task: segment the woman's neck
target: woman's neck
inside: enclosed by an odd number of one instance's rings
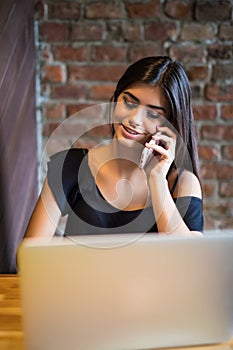
[[[111,152],[114,158],[120,162],[121,162],[121,164],[125,166],[129,166],[134,164],[134,166],[138,166],[140,159],[144,146],[137,142],[130,140],[113,139],[112,143],[111,144]]]
[[[114,138],[111,143],[99,148],[94,149],[90,152],[89,159],[89,165],[92,169],[95,176],[104,166],[104,168],[108,165],[120,176],[127,178],[131,177],[131,176],[135,171],[139,171],[138,165],[140,160],[142,149],[143,151],[143,146],[138,143],[130,144],[124,141],[126,140],[120,141]]]

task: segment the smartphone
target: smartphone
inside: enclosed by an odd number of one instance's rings
[[[140,160],[139,167],[140,169],[144,169],[146,165],[150,162],[153,157],[157,155],[155,154],[157,153],[153,152],[153,149],[149,149],[145,147],[142,152],[142,154]],[[163,141],[159,140],[158,143],[158,145],[163,147],[164,149],[166,146],[166,145]],[[148,143],[154,143],[154,141],[152,140]]]

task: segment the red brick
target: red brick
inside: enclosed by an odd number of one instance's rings
[[[220,184],[220,195],[224,197],[233,197],[233,182],[227,181],[229,182],[224,182]]]
[[[86,87],[83,85],[79,85],[67,85],[51,86],[51,97],[61,99],[59,98],[66,99],[81,99],[86,97]]]
[[[87,61],[88,59],[88,48],[84,46],[79,47],[75,47],[67,46],[61,45],[63,46],[55,46],[53,50],[55,60],[70,61]]]
[[[74,104],[67,104],[66,107],[67,113],[67,117],[70,116],[74,115],[75,114],[80,111],[90,107],[94,105],[90,103],[76,103]]]
[[[131,23],[127,21],[128,22],[124,23],[124,40],[128,42],[131,42],[138,41],[142,40],[142,29],[140,24],[138,23]]]
[[[42,82],[57,82],[57,83],[66,81],[65,80],[65,76],[64,69],[61,65],[51,65],[47,66],[44,66],[42,69]]]
[[[215,101],[232,101],[233,99],[233,85],[227,84],[229,85],[225,84],[223,86],[216,84],[208,84],[206,88],[205,95],[208,100]]]
[[[217,106],[215,105],[210,105],[204,104],[206,105],[193,105],[193,111],[195,119],[196,120],[215,120],[217,116]]]
[[[214,230],[218,229],[218,221],[215,217],[210,215],[209,213],[206,213],[206,216],[204,216],[204,231],[209,230]]]
[[[232,63],[225,63],[223,64],[217,64],[213,66],[213,76],[214,80],[226,80],[230,78],[228,77],[233,77],[233,67]]]
[[[209,75],[209,71],[208,66],[200,65],[196,66],[191,66],[185,70],[189,79],[193,81],[196,80],[205,80],[207,79]]]
[[[202,186],[203,188],[203,192],[205,197],[210,197],[216,194],[217,192],[217,185],[216,181],[211,181],[213,182],[204,182]]]
[[[172,45],[169,51],[169,56],[174,57],[184,63],[190,62],[193,64],[194,62],[198,62],[198,63],[202,62],[205,56],[205,50],[202,45],[186,44],[176,44]]]
[[[97,23],[79,22],[81,23],[76,23],[72,24],[71,33],[71,40],[81,40],[86,42],[90,40],[100,40],[104,39],[105,34],[105,30],[103,24],[101,23]]]
[[[116,86],[114,85],[106,85],[100,84],[102,85],[96,85],[91,87],[89,97],[94,100],[110,101],[111,98],[115,90]]]
[[[81,121],[84,126],[89,130],[89,127],[93,128],[93,126],[105,124],[105,120],[109,117],[106,114],[106,109],[109,105],[108,100],[106,104],[106,102],[100,101],[102,102],[97,103],[97,102],[91,104],[81,103],[80,102],[79,107],[77,103],[73,104],[74,103],[70,104],[73,110],[78,108],[80,110],[76,111],[75,119],[77,117],[78,124]]]
[[[148,40],[166,40],[175,37],[177,34],[177,28],[175,23],[169,22],[158,22],[156,23],[150,23],[145,25],[145,39]]]
[[[112,1],[110,2],[98,2],[87,4],[86,3],[85,10],[85,14],[86,18],[90,19],[107,18],[111,18],[111,19],[115,18],[119,19],[123,17],[121,2]]]
[[[50,135],[49,128],[49,124],[47,124],[43,123],[42,127],[42,131],[41,134],[42,132],[42,137],[45,138],[49,137]]]
[[[155,56],[160,55],[163,53],[162,44],[157,42],[158,43],[150,43],[150,45],[146,44],[135,44],[129,47],[129,58],[130,62],[133,62],[147,56]]]
[[[82,122],[76,118],[71,118],[64,119],[63,123],[58,124],[58,128],[54,122],[53,124],[49,124],[47,133],[50,134],[56,130],[55,138],[53,139],[68,139],[71,144],[73,144],[71,143],[86,132],[87,126]]]
[[[220,39],[227,40],[231,40],[232,42],[233,34],[233,25],[229,23],[224,23],[220,25],[220,33],[219,35]]]
[[[220,0],[199,0],[201,1],[196,1],[195,14],[197,20],[200,21],[213,21],[230,20],[231,18],[232,7],[231,2],[230,0],[224,0],[224,2]]]
[[[222,150],[223,158],[229,160],[233,160],[233,145],[226,145],[222,147]]]
[[[192,40],[197,41],[210,40],[214,38],[217,32],[217,27],[215,24],[211,23],[204,23],[206,24],[197,23],[191,22],[193,23],[184,23],[183,28],[181,34],[181,39],[184,40],[188,40],[186,41]]]
[[[221,108],[222,118],[226,120],[230,120],[233,119],[233,105],[232,103],[228,105],[223,105]]]
[[[117,81],[123,73],[125,69],[125,66],[117,65],[102,66],[104,65],[98,66],[87,66],[69,65],[68,68],[68,73],[69,81],[71,82],[75,82],[81,80],[86,80],[93,81],[97,80],[104,81]]]
[[[50,63],[53,61],[53,55],[51,50],[50,45],[45,44],[44,46],[42,43],[40,51],[40,60],[41,62]]]
[[[160,2],[159,0],[153,0],[146,3],[144,2],[137,2],[126,4],[126,9],[129,17],[132,18],[151,18],[151,17],[155,18],[160,16],[161,15]]]
[[[233,138],[233,125],[228,125],[216,124],[214,125],[203,125],[201,129],[201,135],[202,139],[209,140],[220,140],[218,141],[225,140],[232,140]]]
[[[44,142],[44,150],[46,147],[46,153],[49,155],[51,155],[63,150],[68,149],[72,146],[70,138],[65,136],[66,135],[59,137],[54,137],[54,135],[51,135],[53,136],[49,138],[49,140],[46,138],[43,140],[48,142]],[[48,136],[50,136],[49,134]]]
[[[208,45],[207,48],[207,56],[208,58],[221,59],[229,59],[231,58],[232,50],[232,46],[230,43],[229,45],[225,44],[225,45],[220,44],[216,44],[214,45]]]
[[[44,96],[49,97],[50,91],[50,84],[44,83],[41,81],[40,87],[41,95]]]
[[[60,124],[61,123],[47,123],[43,125],[42,135],[45,137],[47,137],[51,136],[52,133],[57,129]]]
[[[64,104],[57,102],[59,103],[46,103],[45,108],[45,115],[47,119],[63,119],[64,117],[64,110],[65,112]]]
[[[64,41],[69,39],[69,27],[68,23],[63,23],[47,22],[43,22],[40,26],[39,30],[40,34],[40,39],[43,40],[50,42],[55,41]]]
[[[201,171],[203,179],[226,179],[224,180],[232,179],[233,170],[233,166],[227,164],[219,163],[221,162],[217,163],[211,162],[212,163],[202,164],[201,167]]]
[[[233,225],[233,218],[232,214],[226,217],[224,215],[222,219],[221,217],[220,224],[219,222],[220,229],[224,230],[225,229],[232,229]]]
[[[227,199],[226,201],[221,200],[221,204],[219,205],[218,210],[221,214],[223,214],[228,217],[233,217],[232,215],[233,211],[233,202],[231,202]]]
[[[186,1],[182,0],[169,0],[165,3],[165,7],[164,9],[166,14],[172,18],[177,19],[183,19],[187,20],[188,19],[186,18],[191,19],[192,15],[193,7],[192,3],[187,3]]]
[[[106,21],[106,28],[105,35],[106,41],[110,43],[115,42],[119,42],[117,43],[123,42],[121,43],[125,42],[124,34],[123,25],[122,21]]]
[[[98,61],[103,62],[103,61],[107,62],[111,62],[113,61],[118,62],[122,62],[126,61],[127,48],[125,47],[116,47],[108,45],[105,45],[101,46],[94,46],[92,49],[92,60],[94,61]]]
[[[220,217],[222,214],[226,217],[227,216],[232,216],[233,205],[233,201],[232,203],[227,200],[225,200],[221,198],[221,201],[212,201],[214,200],[209,201],[209,200],[206,202],[205,209],[207,209],[211,214],[216,216],[220,218]]]
[[[201,97],[202,92],[201,91],[200,84],[196,85],[191,85],[192,97],[195,101],[195,99],[200,99]]]
[[[80,4],[72,1],[72,3],[67,2],[63,2],[53,3],[49,4],[48,13],[48,18],[61,20],[64,19],[79,19],[80,17]]]
[[[219,151],[214,147],[210,146],[198,146],[198,150],[199,158],[205,160],[215,160],[217,159],[219,155]]]
[[[46,4],[41,1],[37,1],[36,3],[35,1],[34,8],[34,15],[36,19],[43,19],[45,15],[47,6],[47,4]]]

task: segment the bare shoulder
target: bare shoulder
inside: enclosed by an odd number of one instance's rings
[[[105,164],[110,160],[112,159],[111,147],[108,146],[110,145],[103,145],[105,146],[101,146],[91,149],[88,153],[88,164],[90,168],[93,175],[96,176],[101,167]]]
[[[175,197],[192,196],[200,198],[202,198],[202,191],[200,182],[196,175],[191,172],[187,170],[184,170],[180,176],[179,179],[178,184],[175,189],[174,194]]]

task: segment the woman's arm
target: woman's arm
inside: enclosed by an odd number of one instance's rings
[[[151,192],[152,204],[158,228],[158,232],[162,233],[165,232],[170,234],[189,235],[201,235],[201,232],[197,231],[191,231],[186,224],[183,219],[170,193],[168,185],[166,178],[160,174],[157,173],[150,176],[149,181],[150,190]],[[184,171],[182,175],[179,180],[179,192],[177,193],[177,197],[192,197],[201,198],[202,197],[201,188],[199,181],[195,175],[188,171]]]
[[[46,178],[43,188],[36,205],[29,222],[25,235],[25,237],[52,237],[56,230],[61,214],[60,210],[56,202],[48,184],[47,180]]]
[[[171,195],[166,177],[170,167],[175,158],[176,138],[176,134],[166,126],[162,127],[158,127],[158,132],[152,138],[152,142],[146,144],[146,147],[152,149],[156,154],[153,160],[148,164],[146,172],[148,177],[148,182],[150,190],[153,209],[158,229],[158,232],[163,233],[188,235],[193,234],[201,235],[201,232],[195,231],[191,231],[184,221]],[[198,179],[192,172],[184,170],[179,180],[178,193],[175,193],[176,198],[181,197],[196,197],[201,199],[202,197],[201,187]],[[160,140],[164,141],[165,147],[160,146],[157,141]]]

